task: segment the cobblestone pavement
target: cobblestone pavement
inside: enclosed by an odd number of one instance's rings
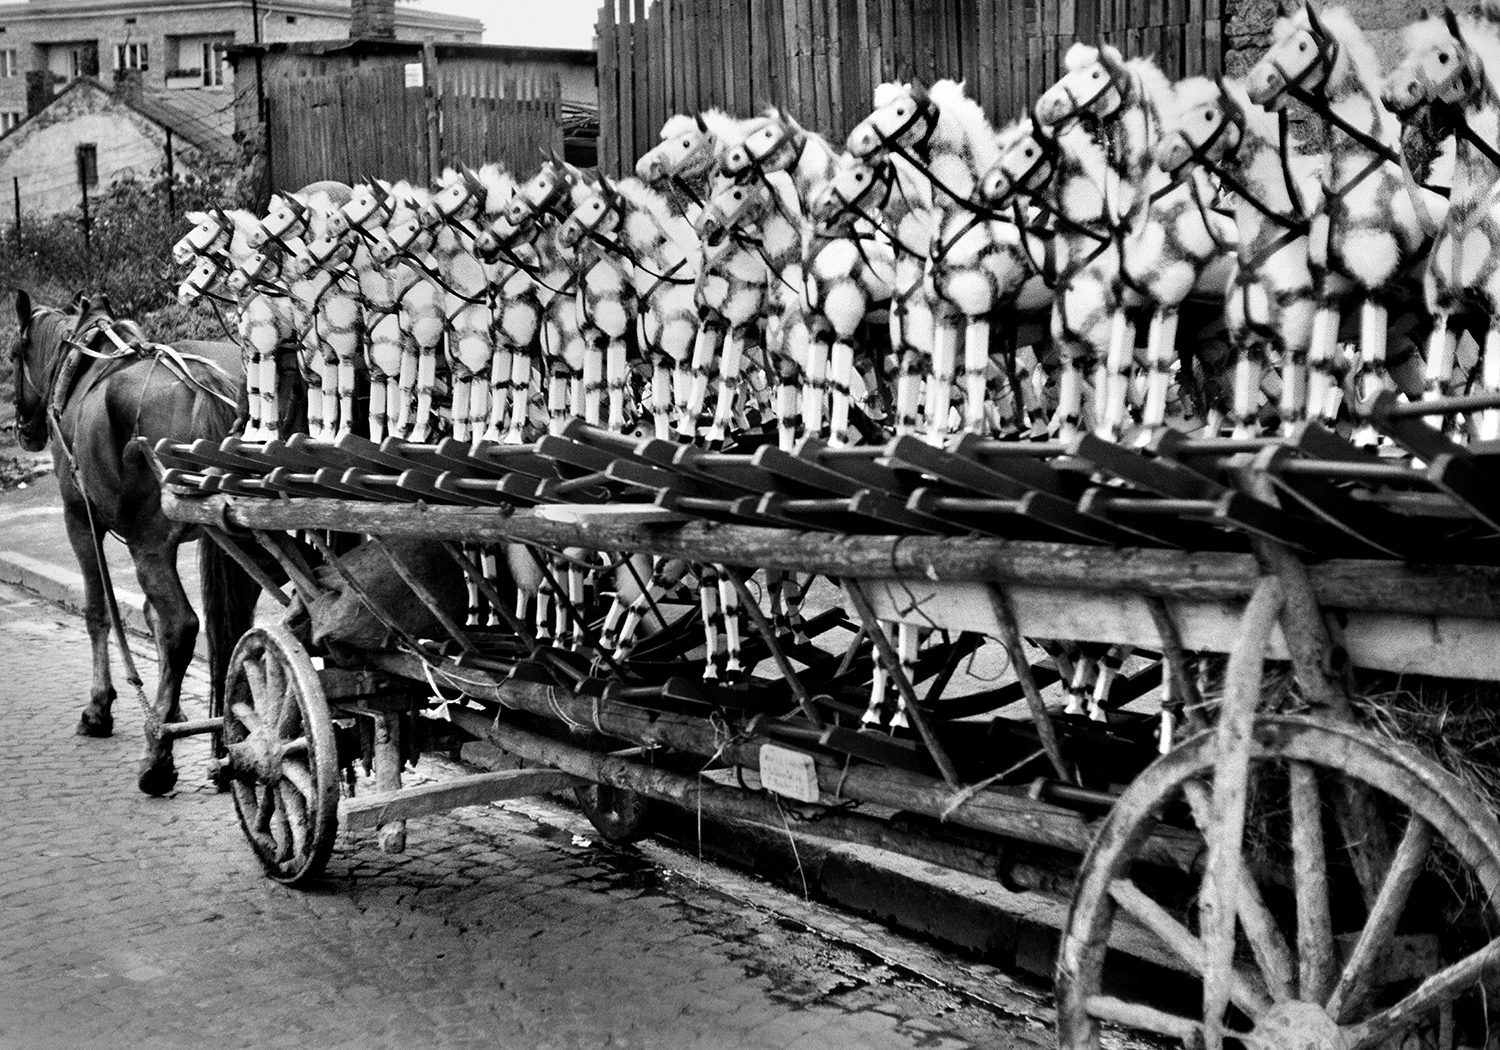
[[[87,693],[87,643],[78,621],[9,587],[0,589],[0,1050],[244,1047],[491,1048],[598,1047],[851,1048],[1051,1045],[1038,1010],[1009,1012],[981,1003],[954,984],[929,979],[860,940],[857,920],[835,919],[836,937],[790,915],[817,906],[747,907],[743,897],[662,867],[659,852],[606,849],[517,809],[478,808],[412,823],[407,854],[383,855],[369,838],[341,842],[322,885],[307,892],[285,889],[264,878],[235,824],[230,801],[205,784],[203,740],[178,744],[179,791],[162,801],[134,790],[141,720],[128,696],[117,701],[117,736],[107,741],[75,737],[72,730]]]

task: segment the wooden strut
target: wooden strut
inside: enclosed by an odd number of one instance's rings
[[[790,688],[802,712],[814,729],[820,731],[825,728],[825,724],[806,688],[777,640],[774,629],[742,579],[732,568],[725,566],[720,573],[729,579],[739,596],[741,609],[745,611],[755,629],[765,643],[778,669]]]
[[[848,594],[893,683],[901,694],[906,706],[906,713],[948,785],[954,788],[961,787],[961,782],[950,758],[933,732],[913,687],[888,636],[879,625],[872,606],[859,581],[851,578],[846,578],[840,581]]]
[[[820,790],[828,799],[854,800],[943,820],[952,825],[1081,855],[1089,848],[1097,822],[1069,808],[1031,798],[1025,790],[988,785],[954,808],[952,789],[933,776],[900,769],[857,763],[847,765],[824,755],[814,755]],[[757,769],[760,745],[766,738],[739,736],[730,744],[702,717],[658,712],[541,683],[506,678],[472,667],[433,667],[433,679],[477,699],[564,723],[590,728],[610,738],[649,748],[661,746],[706,758],[718,754],[726,764]],[[1201,839],[1198,835],[1161,828],[1143,845],[1143,861],[1187,871],[1200,860]],[[419,657],[388,651],[371,655],[378,668],[402,677],[423,680],[425,674]],[[455,723],[478,735],[494,721],[494,715],[453,707],[449,713]]]
[[[983,581],[1101,593],[1138,593],[1173,600],[1244,601],[1263,573],[1254,555],[1217,552],[1194,552],[968,538],[961,544],[940,536],[862,536],[697,522],[677,526],[558,522],[522,510],[506,516],[491,508],[441,507],[422,504],[389,505],[317,498],[291,501],[223,496],[186,497],[165,489],[162,508],[172,520],[259,530],[326,529],[343,532],[487,543],[527,542],[560,548],[575,546],[862,579],[918,578],[931,581]],[[1442,616],[1500,619],[1500,566],[1420,566],[1365,559],[1331,559],[1319,563],[1309,581],[1319,607]]]
[[[258,583],[264,593],[268,594],[284,607],[291,605],[291,599],[274,579],[240,547],[239,543],[220,530],[205,525],[202,530],[204,536],[218,546],[227,554],[249,575]]]
[[[464,553],[459,545],[451,541],[443,541],[444,549],[457,564],[513,632],[523,641],[529,650],[536,647],[536,639],[528,623],[516,616],[495,586],[485,575],[481,567],[477,565]]]
[[[625,757],[605,754],[492,720],[489,716],[472,709],[453,712],[453,722],[464,730],[499,747],[524,761],[548,768],[514,770],[518,776],[567,778],[571,782],[608,783],[695,811],[783,830],[785,810],[771,797],[656,767]],[[899,827],[888,820],[852,812],[825,810],[812,819],[798,824],[798,830],[810,836],[882,848],[980,877],[993,879],[1000,875],[1005,860],[999,842],[993,850],[949,841]],[[479,789],[486,790],[489,786],[481,779]],[[537,790],[551,789],[542,781]]]
[[[1146,603],[1162,643],[1162,654],[1172,680],[1174,694],[1181,700],[1189,726],[1196,730],[1205,727],[1202,697],[1193,675],[1189,673],[1188,658],[1175,620],[1165,600],[1157,596],[1149,596]]]
[[[987,590],[1002,632],[1001,641],[1009,653],[1011,667],[1022,687],[1029,710],[1041,743],[1060,779],[1070,783],[1077,783],[1077,776],[1066,761],[1050,714],[1025,656],[1024,644],[1014,612],[1008,597],[1000,587],[992,584]]]

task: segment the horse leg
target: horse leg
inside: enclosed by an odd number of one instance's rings
[[[738,592],[732,580],[720,568],[721,574],[718,585],[720,602],[724,621],[726,654],[724,678],[727,682],[735,682],[743,678],[744,670],[741,660],[741,615]]]
[[[654,354],[651,403],[655,438],[668,441],[671,437],[671,412],[673,405],[673,390],[672,386],[673,374],[671,360],[668,355],[662,352]]]
[[[703,678],[707,681],[717,681],[719,677],[718,661],[721,644],[722,613],[719,602],[718,573],[712,565],[700,567],[699,576],[699,593],[705,641],[704,670]]]
[[[1154,313],[1148,335],[1146,363],[1148,377],[1142,422],[1147,429],[1164,427],[1179,315],[1177,309],[1162,307]]]
[[[321,344],[314,334],[310,333],[304,341],[299,358],[305,386],[308,430],[316,438],[324,435],[324,417],[323,394],[327,380],[327,359]]]
[[[146,613],[156,645],[158,661],[158,680],[154,711],[161,725],[181,721],[180,696],[182,679],[192,659],[200,622],[189,602],[176,568],[177,543],[137,541],[130,544],[139,583],[146,598]],[[176,785],[177,774],[173,760],[171,740],[162,738],[148,729],[145,739],[145,751],[139,767],[138,784],[141,791],[150,795],[164,795]]]
[[[846,444],[852,395],[852,382],[854,370],[854,350],[848,336],[836,332],[832,345],[828,385],[832,393],[830,413],[829,440],[832,445]]]
[[[476,384],[473,377],[461,361],[450,359],[451,393],[451,414],[452,436],[459,441],[469,441],[471,387],[484,384]]]
[[[262,425],[261,440],[267,440],[279,437],[281,422],[280,416],[279,381],[278,371],[280,355],[279,332],[277,340],[267,349],[263,350],[261,358],[260,375],[262,406]]]
[[[592,426],[600,426],[602,419],[605,359],[608,337],[601,332],[596,332],[586,339],[582,373],[581,404],[575,400],[574,414],[579,415]]]
[[[691,383],[678,422],[678,431],[681,436],[691,439],[696,437],[698,421],[706,399],[710,372],[713,361],[718,355],[725,336],[725,325],[719,318],[709,318],[700,326],[694,345],[690,368]]]
[[[1388,313],[1386,306],[1367,297],[1362,304],[1360,316],[1360,354],[1353,389],[1357,409],[1361,409],[1379,393],[1392,385],[1387,365]],[[1355,442],[1362,445],[1374,445],[1380,438],[1372,425],[1364,424],[1354,435]]]
[[[936,445],[942,444],[948,432],[952,398],[952,387],[956,365],[958,333],[952,316],[934,320],[932,365],[927,394],[927,441]]]
[[[397,387],[400,393],[395,400],[396,410],[394,423],[389,424],[389,435],[404,439],[408,438],[413,424],[412,410],[418,383],[419,359],[419,348],[414,337],[409,331],[403,330],[400,339],[400,365],[397,374]],[[388,417],[391,408],[388,403]]]
[[[524,429],[528,422],[531,397],[532,374],[534,358],[530,350],[518,350],[511,357],[511,371],[510,394],[511,398],[510,423],[504,441],[509,444],[521,444],[524,439]]]
[[[964,417],[964,429],[974,433],[983,433],[986,425],[986,375],[990,360],[989,352],[990,324],[983,317],[969,317],[965,330],[963,370],[963,383],[965,400]]]
[[[91,528],[84,507],[70,501],[65,503],[64,520],[69,541],[84,577],[85,621],[90,641],[92,660],[92,678],[89,702],[82,712],[77,730],[78,736],[109,737],[113,727],[112,705],[116,694],[112,685],[109,651],[109,638],[111,627],[97,555],[95,534]]]
[[[623,337],[611,337],[606,344],[604,378],[607,395],[607,424],[609,429],[621,433],[625,428],[625,397],[628,385],[627,343]]]
[[[1433,318],[1434,323],[1427,350],[1423,400],[1430,400],[1442,397],[1447,394],[1454,366],[1457,343],[1457,335],[1450,325],[1450,317],[1448,311],[1442,311]]]
[[[437,358],[443,334],[440,321],[432,330],[418,333],[418,345],[419,349],[416,392],[417,396],[415,409],[408,440],[416,442],[427,442],[432,424],[433,402],[437,379]]]
[[[1500,392],[1500,324],[1492,322],[1486,334],[1481,357],[1480,384],[1482,393]],[[1477,435],[1479,440],[1490,441],[1500,438],[1500,410],[1486,409],[1477,413]]]
[[[828,391],[828,371],[831,348],[832,334],[824,321],[824,329],[813,333],[808,345],[807,360],[801,394],[802,420],[805,433],[814,439],[821,436]]]
[[[743,361],[743,348],[748,329],[742,325],[731,328],[725,335],[720,360],[718,394],[714,415],[706,437],[710,443],[723,442],[733,418],[733,412],[739,385],[740,373]]]
[[[1230,420],[1235,438],[1246,438],[1254,435],[1256,429],[1255,422],[1258,415],[1261,391],[1261,348],[1254,337],[1242,334],[1235,349],[1235,359]]]
[[[500,342],[495,343],[495,352],[489,356],[489,409],[484,420],[484,441],[501,441],[501,430],[505,424],[505,408],[510,407],[510,374],[517,351]]]
[[[1308,355],[1309,376],[1308,380],[1307,413],[1308,418],[1321,421],[1332,417],[1337,409],[1334,373],[1339,323],[1337,303],[1327,302],[1319,305],[1314,313]]]

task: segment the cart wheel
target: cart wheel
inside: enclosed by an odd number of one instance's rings
[[[226,687],[224,738],[232,794],[242,828],[269,875],[281,883],[298,884],[318,876],[330,855],[336,834],[340,791],[337,748],[332,720],[317,673],[305,650],[284,626],[254,627],[241,638],[231,658]]]
[[[642,840],[652,833],[652,804],[648,797],[634,791],[605,784],[592,784],[575,788],[576,797],[585,815],[604,839],[614,844],[626,844]]]
[[[1400,1045],[1401,1037],[1420,1025],[1451,1038],[1454,1005],[1483,1009],[1484,984],[1500,967],[1500,943],[1475,930],[1495,921],[1500,900],[1500,823],[1463,783],[1416,750],[1353,726],[1288,715],[1257,720],[1250,747],[1251,820],[1269,846],[1247,848],[1230,899],[1210,888],[1199,876],[1132,865],[1163,814],[1176,814],[1183,825],[1213,828],[1209,807],[1216,756],[1212,734],[1199,735],[1156,762],[1131,783],[1105,821],[1084,863],[1057,963],[1058,1044],[1067,1050],[1100,1046],[1100,1021],[1144,1029],[1214,1050],[1221,1045],[1345,1049]],[[1143,929],[1191,976],[1186,995],[1175,1004],[1159,1000],[1160,989],[1129,988],[1131,965],[1107,950]],[[1229,971],[1216,977],[1212,947],[1198,934],[1232,906],[1239,921]],[[1457,923],[1464,890],[1483,906],[1482,924]],[[1371,869],[1369,845],[1387,835],[1394,845]],[[1228,997],[1228,1009],[1199,1008]],[[1430,955],[1413,965],[1411,950]],[[1134,923],[1114,922],[1122,910]]]

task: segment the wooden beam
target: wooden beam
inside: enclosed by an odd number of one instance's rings
[[[539,769],[520,769],[481,774],[450,782],[426,784],[340,800],[339,825],[344,831],[364,831],[400,820],[446,812],[462,806],[481,805],[569,788],[579,783],[573,776],[555,770]]]

